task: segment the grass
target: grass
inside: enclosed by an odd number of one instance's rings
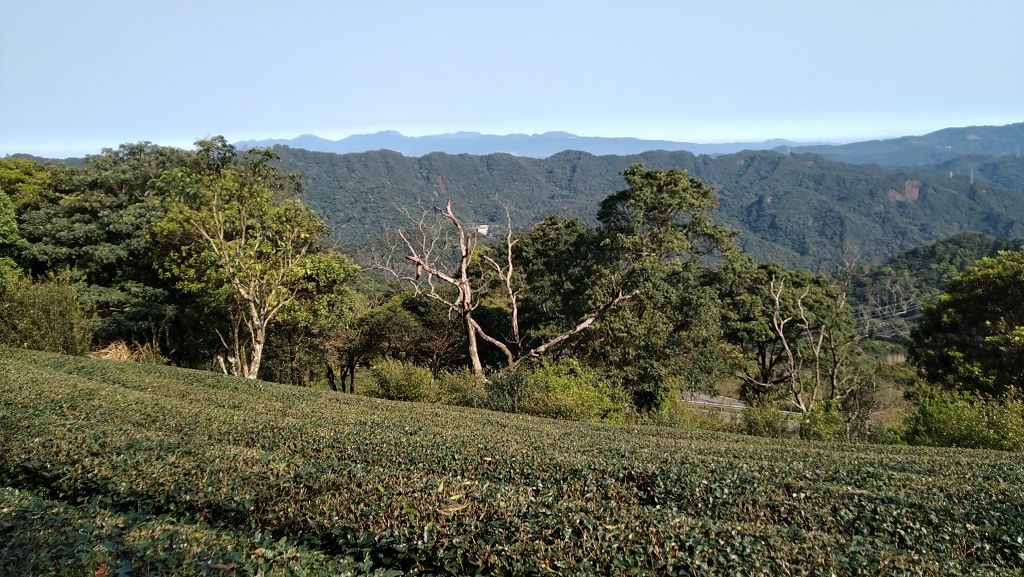
[[[1020,574],[1024,563],[1024,462],[997,452],[801,442],[664,428],[577,423],[434,405],[398,402],[224,377],[211,373],[0,348],[0,574],[137,575],[665,574]]]

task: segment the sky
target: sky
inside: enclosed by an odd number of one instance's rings
[[[1024,120],[1024,0],[664,0],[371,1],[257,0],[6,0],[0,8],[0,156],[21,152],[54,157],[86,155],[127,142],[145,141],[188,148],[196,139],[222,134],[230,140],[288,138],[307,133],[333,139],[389,129],[412,135],[473,131],[495,134],[565,131],[588,136],[623,136],[697,142],[757,141],[772,138],[839,142],[926,133],[949,126],[1002,125]]]

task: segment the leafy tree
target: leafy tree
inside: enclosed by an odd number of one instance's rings
[[[599,332],[590,337],[588,360],[605,364],[617,372],[639,408],[658,407],[671,381],[681,379],[680,388],[707,390],[713,388],[715,375],[721,367],[719,306],[713,288],[718,268],[735,254],[734,231],[713,221],[710,214],[718,204],[711,187],[682,170],[652,170],[636,164],[622,173],[629,187],[607,198],[600,204],[598,237],[603,259],[601,279],[589,292],[602,300],[611,294],[632,294],[637,296],[602,320]]]
[[[350,287],[349,283],[359,272],[359,268],[347,257],[331,250],[312,254],[304,261],[296,284],[297,288],[296,296],[281,312],[277,322],[280,329],[268,337],[268,356],[265,362],[265,379],[307,386],[319,378],[323,369],[328,371],[328,383],[333,385],[334,365],[338,364],[340,347],[345,343],[353,325],[365,307],[365,298]]]
[[[60,188],[56,183],[67,180],[66,176],[73,173],[72,169],[58,165],[48,165],[40,164],[26,158],[14,157],[0,158],[0,191],[8,195],[19,213],[27,206],[35,206],[49,196],[48,192]]]
[[[527,350],[522,347],[522,332],[519,325],[519,299],[530,287],[522,287],[522,276],[517,271],[515,246],[519,241],[513,233],[510,211],[506,209],[507,230],[500,249],[488,250],[481,248],[478,230],[463,223],[463,219],[455,213],[450,197],[443,208],[425,211],[417,219],[407,212],[411,225],[408,230],[399,228],[389,240],[388,246],[375,257],[375,267],[392,275],[398,281],[410,287],[414,294],[435,301],[461,320],[471,370],[477,378],[485,376],[479,341],[484,341],[500,351],[505,370],[513,369],[527,358],[538,357],[589,328],[609,310],[635,295],[619,292],[590,307],[586,316],[569,328],[562,327],[558,334]],[[491,308],[507,311],[508,321],[502,325],[509,329],[504,337],[492,327],[485,328],[480,322],[482,297],[500,301],[500,306]],[[496,279],[500,288],[489,290],[489,282]]]
[[[514,259],[519,264],[517,271],[523,285],[530,288],[521,294],[519,302],[520,321],[522,325],[524,343],[529,347],[535,346],[559,334],[563,327],[585,316],[589,305],[587,297],[596,280],[602,277],[599,240],[595,230],[576,219],[566,219],[556,216],[549,216],[525,233],[518,236],[514,249]],[[567,349],[573,349],[575,345],[569,344]]]
[[[1004,395],[1012,386],[1020,390],[1024,385],[1024,251],[1003,251],[994,258],[983,258],[964,272],[947,280],[944,293],[933,303],[926,305],[921,323],[913,333],[910,359],[927,379],[948,389],[980,393],[996,396]]]
[[[142,282],[145,275],[156,278],[147,257],[153,249],[150,233],[152,224],[163,215],[163,206],[151,183],[169,169],[181,166],[184,161],[183,151],[144,143],[123,145],[115,150],[107,149],[100,155],[88,157],[82,170],[53,166],[42,190],[33,195],[24,193],[19,215],[22,234],[30,243],[25,252],[26,265],[36,274],[49,270],[71,269],[77,271],[84,282],[92,285],[113,286],[126,278]]]
[[[276,154],[269,150],[254,150],[241,154],[222,137],[198,141],[190,167],[169,172],[162,177],[161,184],[166,193],[167,213],[157,226],[158,238],[172,248],[163,264],[162,273],[184,290],[202,295],[212,304],[227,312],[230,322],[226,331],[216,331],[228,355],[219,361],[224,372],[254,379],[258,376],[270,327],[282,310],[297,298],[308,283],[305,274],[312,254],[322,249],[327,226],[296,198],[301,189],[295,178],[280,173],[272,164]]]

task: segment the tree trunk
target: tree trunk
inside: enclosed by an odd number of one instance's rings
[[[464,326],[467,334],[468,352],[470,358],[473,374],[479,377],[484,377],[484,371],[480,360],[475,328],[470,310],[464,310],[463,313]]]
[[[335,372],[332,366],[329,361],[325,361],[326,368],[326,372],[325,372],[328,383],[331,390],[336,392],[338,391],[336,383]],[[344,382],[342,384],[344,387]]]
[[[257,322],[253,329],[251,337],[252,348],[248,365],[244,367],[244,377],[253,380],[257,379],[262,360],[262,356],[266,338],[266,332],[261,323]]]

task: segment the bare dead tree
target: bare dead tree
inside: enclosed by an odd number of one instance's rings
[[[790,337],[786,331],[786,326],[795,319],[792,315],[784,317],[782,299],[785,286],[785,279],[778,279],[773,275],[769,283],[769,291],[772,298],[771,325],[774,332],[780,343],[784,355],[785,377],[792,396],[791,402],[802,412],[809,412],[815,400],[816,388],[812,386],[808,391],[804,371],[804,358],[796,343],[792,343]],[[806,326],[806,319],[801,302],[809,292],[808,288],[797,300],[803,322]]]
[[[397,229],[382,254],[373,258],[371,265],[409,286],[414,293],[434,300],[446,306],[450,313],[461,317],[467,340],[468,355],[473,373],[481,377],[485,374],[479,351],[479,340],[489,343],[501,352],[506,362],[506,370],[517,366],[526,359],[539,356],[590,327],[602,315],[612,308],[633,297],[638,293],[618,294],[572,327],[549,340],[523,353],[519,319],[518,304],[523,288],[516,283],[513,247],[516,242],[512,229],[510,212],[506,206],[508,229],[504,241],[502,261],[487,254],[481,258],[484,264],[494,271],[501,281],[503,295],[509,305],[511,332],[505,340],[498,339],[486,331],[474,317],[474,311],[478,308],[481,279],[472,273],[472,260],[480,252],[475,250],[478,242],[475,229],[468,229],[452,209],[452,201],[449,197],[444,207],[423,211],[419,217],[414,217],[406,210],[401,210],[412,225],[407,229]]]
[[[500,263],[490,256],[485,254],[483,259],[495,272],[502,282],[506,297],[510,306],[510,334],[507,339],[517,354],[521,351],[522,340],[519,325],[519,312],[518,305],[521,288],[516,286],[513,279],[514,275],[513,248],[517,241],[513,235],[513,228],[510,209],[507,205],[503,205],[506,215],[507,226],[504,246],[505,250],[505,261]]]

